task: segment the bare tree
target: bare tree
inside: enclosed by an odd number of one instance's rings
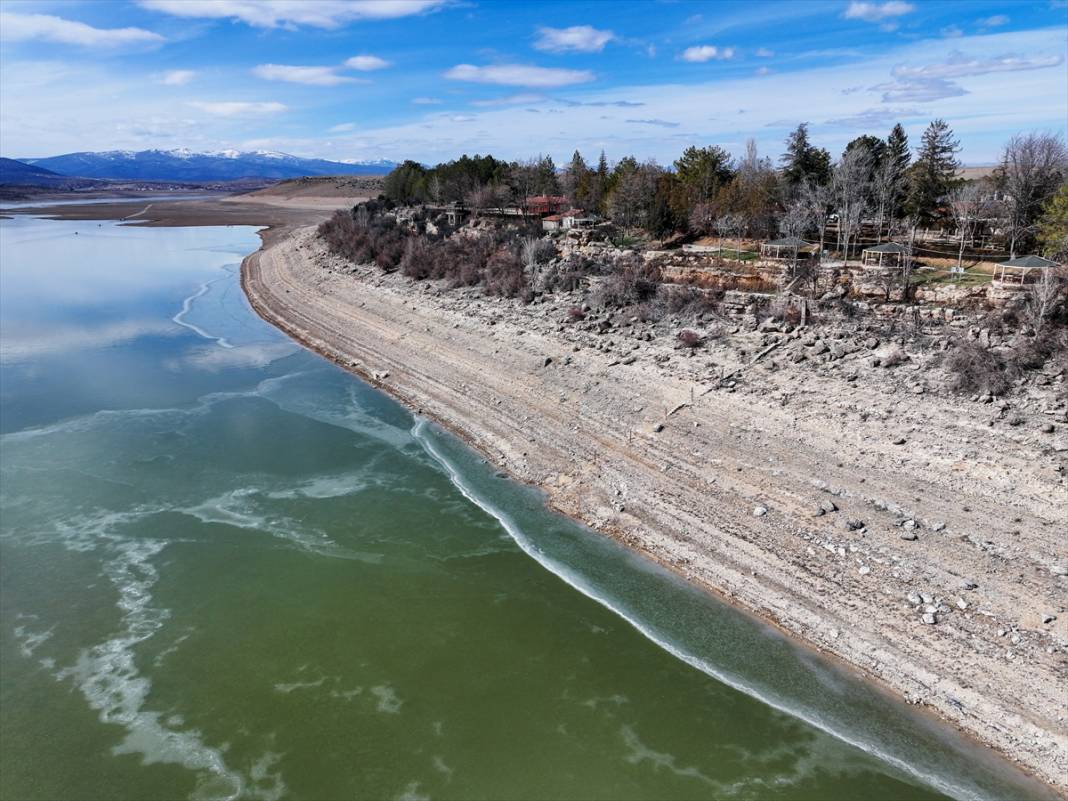
[[[779,231],[786,237],[793,239],[800,239],[809,228],[811,217],[810,209],[803,196],[799,196],[787,204],[785,211],[779,222]],[[790,259],[788,263],[788,275],[792,277],[796,275],[798,266],[798,247],[796,243],[790,247]]]
[[[1032,233],[1044,202],[1068,175],[1068,149],[1060,136],[1047,133],[1032,133],[1013,137],[1006,145],[996,177],[998,185],[1004,196],[1005,216],[1010,238],[1010,256],[1015,259],[1018,244]]]
[[[1026,306],[1031,325],[1036,332],[1040,332],[1057,307],[1068,287],[1068,277],[1062,268],[1045,268],[1037,281],[1030,285]]]
[[[830,221],[831,211],[833,200],[832,190],[829,184],[814,184],[809,181],[802,185],[800,195],[808,207],[808,213],[812,224],[819,232],[819,258],[822,259],[825,243],[827,227]]]
[[[875,172],[872,190],[876,213],[876,243],[881,242],[884,225],[889,229],[893,223],[894,209],[899,205],[905,191],[905,175],[898,164],[887,157]]]
[[[872,156],[868,147],[860,146],[846,152],[835,166],[832,175],[831,186],[834,199],[834,205],[838,215],[838,227],[846,262],[850,258],[850,242],[857,235],[862,218],[867,206],[869,191],[868,178],[871,173]]]
[[[959,187],[951,192],[949,204],[951,213],[956,225],[959,240],[958,257],[955,272],[959,273],[963,272],[963,256],[966,245],[971,243],[976,227],[988,209],[989,198],[988,191],[979,182],[971,182]]]
[[[720,247],[722,251],[722,240],[725,238],[741,231],[744,224],[742,219],[737,214],[725,214],[718,217],[714,222],[714,228],[720,240]]]
[[[644,164],[638,164],[622,173],[608,200],[608,208],[610,216],[625,232],[646,222],[651,202],[655,195],[657,181],[662,171],[660,167],[651,161]]]

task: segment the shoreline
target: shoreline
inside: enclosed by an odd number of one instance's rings
[[[971,615],[956,615],[935,627],[911,626],[902,632],[900,619],[913,611],[900,601],[892,613],[866,616],[847,609],[828,608],[826,588],[854,591],[858,585],[843,575],[822,575],[796,547],[781,560],[761,553],[791,544],[800,530],[860,508],[867,519],[878,514],[871,509],[872,498],[858,493],[867,478],[836,488],[823,479],[841,479],[843,463],[819,465],[803,482],[774,468],[778,483],[791,484],[787,491],[759,493],[759,500],[773,511],[758,520],[751,516],[752,495],[739,499],[736,487],[727,486],[721,497],[694,511],[692,491],[681,497],[656,498],[662,486],[641,493],[639,501],[655,501],[662,507],[681,506],[680,513],[662,517],[632,512],[632,497],[623,497],[627,509],[611,491],[612,481],[596,492],[594,469],[561,482],[566,474],[537,462],[510,440],[530,441],[530,426],[543,419],[559,426],[559,406],[523,402],[513,408],[512,419],[504,429],[479,430],[472,422],[478,411],[467,408],[470,388],[461,378],[484,380],[486,363],[517,369],[519,377],[562,378],[557,372],[573,356],[578,364],[568,369],[566,377],[595,387],[626,368],[589,349],[569,351],[551,330],[515,331],[512,302],[439,292],[434,285],[341,264],[310,239],[308,225],[323,220],[328,212],[321,204],[251,203],[238,198],[227,201],[172,201],[153,205],[150,215],[130,222],[150,226],[260,225],[261,248],[241,261],[241,286],[254,312],[290,337],[439,424],[519,482],[539,488],[548,507],[608,536],[756,620],[769,624],[797,643],[863,677],[875,690],[917,705],[919,711],[941,725],[949,724],[971,742],[987,747],[1061,797],[1068,797],[1068,716],[1056,706],[1057,694],[1068,691],[1063,647],[1055,658],[1040,652],[1045,641],[1026,631],[1019,662],[991,661],[991,655],[961,652],[960,638],[977,638]],[[644,389],[666,388],[670,397],[652,417],[644,407],[613,410],[607,430],[595,427],[606,420],[584,420],[594,449],[601,448],[615,455],[605,472],[615,479],[646,473],[657,477],[657,462],[632,447],[634,436],[663,458],[656,442],[677,432],[685,415],[694,423],[693,436],[709,429],[697,429],[696,408],[688,409],[686,389],[693,390],[692,377],[681,385],[676,374],[661,370]],[[687,436],[682,437],[665,457],[682,461],[671,469],[699,467],[714,471],[711,480],[699,480],[687,470],[678,470],[682,484],[698,483],[700,494],[717,491],[717,475],[721,485],[730,485],[734,464],[742,475],[770,471],[719,443],[702,442],[700,459],[686,459]],[[428,373],[407,374],[406,357],[448,342],[458,330],[464,334],[459,352],[467,369],[458,375],[438,364]],[[115,219],[114,207],[100,204],[28,212],[38,216],[55,213],[59,219]],[[297,306],[287,303],[291,288],[273,295],[252,279],[261,277],[260,258],[269,252],[272,269],[301,297]],[[990,622],[996,623],[1021,596],[1037,588],[1031,580],[1021,593],[1016,581],[990,583],[992,599],[1005,595]],[[903,659],[894,648],[952,628],[967,622],[964,631],[951,631],[956,642],[926,653],[923,642]],[[1046,508],[1032,508],[1026,523],[1047,527],[1068,525],[1068,508],[1051,501]],[[747,420],[766,405],[766,399],[749,397],[720,416],[719,422],[728,429],[736,416]],[[948,518],[951,530],[992,520],[991,512],[1005,512],[995,503],[985,503],[985,508],[964,507],[971,520]],[[833,498],[844,511],[810,522],[812,502]],[[1041,543],[1046,561],[1068,562],[1068,548],[1052,534],[1053,543]],[[790,444],[796,432],[789,426],[773,431],[792,457],[806,456]],[[954,664],[954,659],[971,656],[964,681],[940,673]],[[553,442],[548,461],[574,462],[576,453]],[[765,526],[775,518],[775,537],[754,542],[752,525]],[[1047,577],[1036,585],[1054,598],[1067,580]],[[503,363],[489,344],[509,345],[508,354],[522,358],[522,365]],[[355,322],[373,323],[359,340],[340,334]],[[578,396],[583,389],[571,380],[549,388]],[[332,320],[336,327],[324,326],[322,339],[301,326]],[[430,336],[413,345],[405,342],[421,323]],[[1068,645],[1066,616],[1061,613],[1055,634]],[[686,536],[691,528],[702,534],[720,527],[718,540]],[[910,564],[896,589],[918,583]],[[735,399],[718,393],[707,398],[699,394],[697,405]],[[499,418],[500,410],[479,397],[482,411]],[[969,544],[938,549],[945,560]],[[540,363],[547,348],[555,348],[552,367]],[[816,587],[797,585],[798,575],[818,579]],[[525,333],[537,340],[538,348],[521,347]],[[949,577],[976,564],[951,565]],[[801,547],[828,543],[807,536]],[[653,430],[656,419],[668,424],[663,434]],[[733,507],[733,513],[725,517],[715,504]],[[1046,484],[1040,489],[1063,494],[1063,488]],[[889,621],[895,628],[887,638],[881,630]],[[985,576],[980,575],[980,594],[989,587]],[[370,301],[373,307],[362,321],[363,307]],[[1010,462],[1013,473],[1020,473],[1020,461]],[[915,548],[916,544],[897,543],[895,533],[889,543]],[[277,313],[267,299],[294,319]],[[495,401],[517,401],[506,393]],[[564,423],[565,441],[573,434]],[[833,432],[840,440],[849,430]],[[990,613],[980,608],[976,620]],[[846,638],[858,640],[844,649]],[[994,636],[980,626],[977,633]],[[849,539],[835,531],[835,540]],[[872,568],[885,562],[875,557]],[[366,343],[378,344],[378,353]],[[988,679],[979,688],[976,679]],[[886,603],[885,591],[877,600]]]
[[[611,499],[591,488],[576,496],[572,488],[574,477],[530,465],[527,452],[507,440],[530,433],[513,421],[510,432],[477,429],[475,409],[463,413],[426,389],[448,393],[448,381],[460,382],[459,395],[467,391],[459,376],[409,375],[400,353],[411,353],[410,347],[393,353],[393,360],[385,360],[364,342],[369,338],[395,345],[409,336],[407,326],[383,327],[379,317],[360,343],[347,336],[331,336],[323,321],[331,315],[308,302],[307,290],[342,279],[366,291],[346,308],[349,325],[362,322],[360,310],[372,295],[376,301],[388,292],[399,310],[433,301],[432,287],[408,283],[409,295],[396,295],[396,287],[386,285],[407,280],[365,273],[359,279],[314,267],[326,258],[322,252],[298,254],[297,250],[314,251],[308,229],[293,231],[284,227],[261,232],[263,247],[242,262],[241,284],[254,311],[297,341],[391,395],[420,414],[430,417],[517,480],[540,488],[549,507],[607,535],[748,614],[769,623],[790,637],[874,681],[877,690],[900,696],[982,744],[991,747],[1064,796],[1064,773],[1068,736],[1051,716],[1043,726],[1033,723],[1034,709],[1019,715],[1009,704],[992,703],[982,694],[936,669],[932,672],[913,655],[906,659],[893,651],[899,644],[866,630],[861,648],[839,648],[841,631],[863,623],[863,616],[847,621],[831,610],[821,609],[820,597],[795,586],[784,592],[782,585],[796,580],[796,565],[775,564],[780,573],[758,572],[745,569],[778,561],[756,548],[740,561],[680,537],[670,541],[650,530],[650,521],[613,507]],[[285,294],[304,292],[300,311],[264,286],[261,258],[277,263],[281,247],[288,259]],[[653,463],[627,446],[625,469],[615,475],[657,470]],[[734,570],[720,564],[718,576],[733,580],[712,581],[716,568],[708,565],[710,553],[724,562],[739,561]],[[1056,686],[1046,687],[1045,714],[1055,717]],[[594,446],[618,451],[620,443],[604,437],[594,439]],[[1058,684],[1058,666],[1049,664],[1042,677]],[[745,551],[754,544],[729,532],[725,535]],[[1033,688],[1017,687],[1020,698],[1034,698]],[[418,323],[438,322],[429,310]],[[863,656],[875,649],[881,658],[868,661]],[[293,281],[295,270],[308,271],[301,280]],[[640,432],[647,441],[657,439],[652,431]],[[917,625],[907,638],[927,632]],[[753,602],[768,592],[772,602]],[[967,701],[970,714],[964,716],[961,696]],[[537,362],[525,366],[528,372],[538,372]],[[734,513],[751,514],[736,503]],[[275,263],[271,278],[281,276]],[[1036,737],[1045,747],[1034,749]],[[686,524],[700,524],[690,516]],[[791,605],[799,608],[789,615]]]

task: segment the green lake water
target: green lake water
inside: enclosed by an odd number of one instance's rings
[[[239,290],[238,260],[259,245],[253,228],[152,229],[19,218],[0,222],[0,793],[3,799],[834,799],[1037,798],[1044,792],[992,756],[764,626],[580,526],[547,511],[538,493],[507,481],[460,443],[369,386],[294,344],[253,315]]]

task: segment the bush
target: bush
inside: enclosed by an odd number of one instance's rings
[[[485,294],[512,298],[520,295],[529,285],[523,265],[516,253],[509,248],[499,248],[488,261],[483,274],[483,281]]]
[[[585,319],[586,315],[585,311],[579,306],[571,306],[567,311],[567,315],[568,321],[573,323],[581,321]]]
[[[400,262],[400,271],[405,275],[417,280],[423,280],[431,277],[434,269],[434,255],[432,246],[425,237],[417,236],[408,239],[406,245],[404,254]]]
[[[598,303],[603,306],[620,308],[636,304],[650,299],[655,295],[662,280],[662,272],[659,265],[645,262],[641,257],[631,254],[618,259],[612,270],[598,289]]]
[[[679,346],[684,348],[695,349],[703,343],[703,337],[698,332],[691,329],[684,329],[677,332],[676,339]]]
[[[971,341],[960,341],[944,357],[944,367],[950,375],[950,387],[957,392],[1002,395],[1011,385],[1011,378],[1006,361],[996,352]]]

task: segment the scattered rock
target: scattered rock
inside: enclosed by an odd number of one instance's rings
[[[892,442],[892,444],[897,445],[902,445],[906,443],[906,438],[902,436],[897,436]]]
[[[1042,624],[1048,624],[1053,622],[1058,618],[1053,613],[1047,613],[1042,616]]]
[[[753,509],[753,516],[758,517],[762,517],[766,515],[768,511],[766,507],[758,506]]]
[[[663,431],[665,427],[663,423],[656,423],[653,427],[653,432],[656,433]]]
[[[838,511],[838,508],[834,502],[829,499],[824,499],[826,500],[821,501],[819,508],[825,513],[832,513]]]
[[[553,361],[552,357],[545,357],[543,363],[543,367],[547,367],[551,365]]]
[[[937,623],[937,619],[936,615],[932,612],[925,612],[922,616],[922,622],[927,625],[933,625]]]
[[[848,518],[842,522],[845,528],[850,531],[855,531],[864,528],[864,522],[858,519]]]
[[[899,535],[900,539],[907,541],[915,541],[919,538],[915,531],[910,530],[906,530]]]

